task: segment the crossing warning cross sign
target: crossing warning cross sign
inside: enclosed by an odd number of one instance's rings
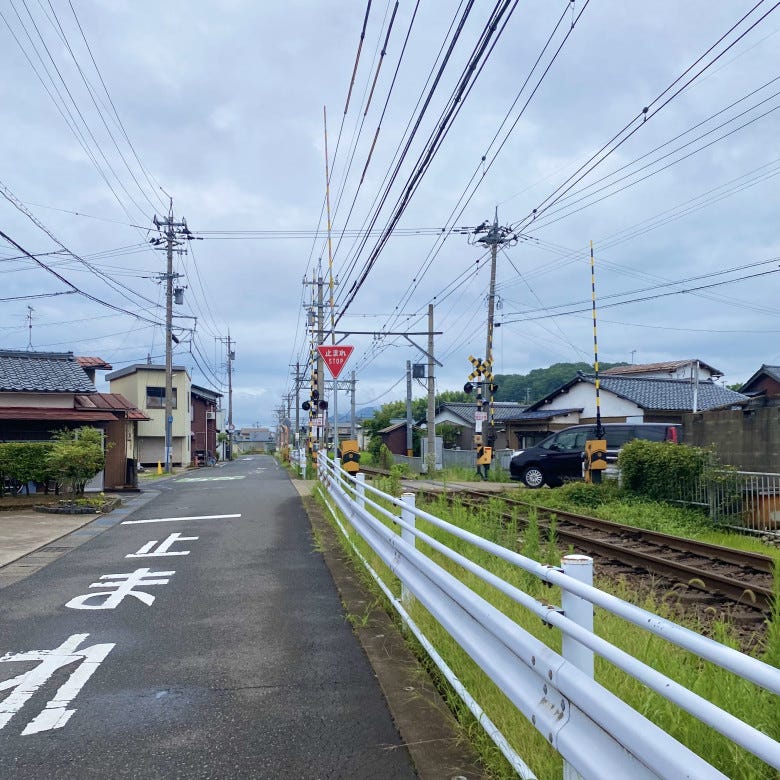
[[[337,379],[340,373],[354,349],[354,346],[342,345],[320,345],[317,348],[327,367],[333,379]]]

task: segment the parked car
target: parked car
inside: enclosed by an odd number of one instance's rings
[[[581,478],[585,441],[596,439],[596,425],[578,425],[554,433],[533,447],[515,453],[510,462],[510,474],[512,479],[522,481],[528,488],[538,488],[544,485],[558,486],[568,479]],[[682,425],[659,423],[610,423],[602,425],[607,445],[607,462],[614,462],[621,447],[627,442],[637,438],[653,441],[681,441]]]

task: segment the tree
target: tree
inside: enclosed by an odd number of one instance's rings
[[[55,431],[53,435],[53,443],[46,460],[49,469],[57,481],[65,487],[65,491],[74,495],[83,495],[86,482],[95,476],[104,468],[105,462],[102,441],[102,431],[92,427],[84,427],[76,429]]]

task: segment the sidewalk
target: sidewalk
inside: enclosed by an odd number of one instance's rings
[[[147,489],[145,492],[122,495],[122,504],[107,514],[99,513],[74,515],[37,512],[31,509],[0,511],[0,589],[23,579],[59,557],[125,519],[132,512],[155,497],[159,492]]]

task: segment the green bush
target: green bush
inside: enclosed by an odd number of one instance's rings
[[[389,448],[384,443],[379,447],[378,458],[379,468],[389,471],[391,470],[394,464],[394,460],[393,455]]]
[[[627,490],[653,500],[666,500],[678,498],[686,488],[695,484],[701,477],[712,463],[713,455],[709,449],[668,442],[654,442],[637,439],[628,443],[621,449],[618,459],[618,463],[621,473],[623,487]]]
[[[46,460],[52,448],[51,442],[8,442],[0,444],[0,495],[2,494],[4,479],[11,479],[25,485],[30,482],[41,483],[47,483],[53,476]]]
[[[60,430],[53,434],[54,440],[46,460],[48,467],[59,483],[65,487],[67,492],[77,495],[82,495],[87,481],[99,473],[104,466],[105,461],[102,443],[102,433],[99,429],[88,427],[72,430]]]

